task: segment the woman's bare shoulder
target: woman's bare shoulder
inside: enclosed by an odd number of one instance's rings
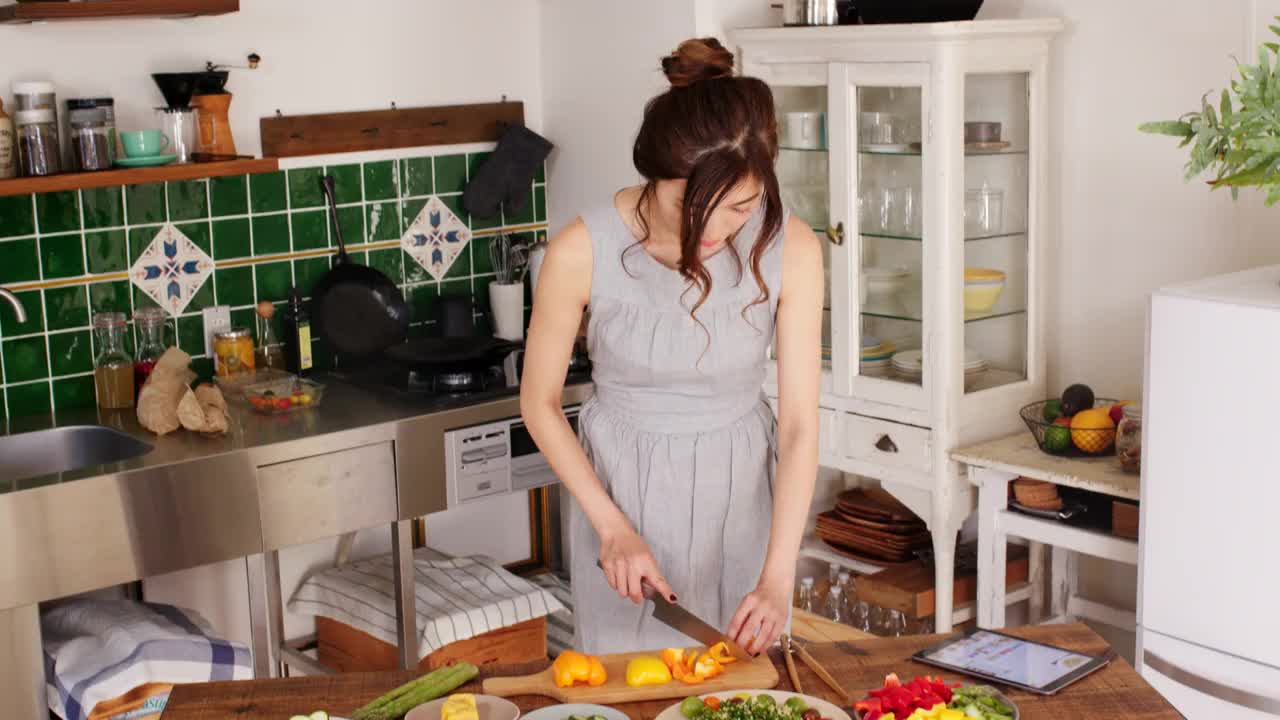
[[[783,266],[788,267],[811,268],[815,266],[820,268],[822,263],[821,241],[810,226],[794,214],[791,214],[783,231],[784,236],[783,249]]]

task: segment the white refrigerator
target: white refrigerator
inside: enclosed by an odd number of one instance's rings
[[[1280,718],[1280,266],[1271,266],[1165,288],[1153,294],[1149,306],[1143,417],[1137,663],[1140,673],[1190,720]]]

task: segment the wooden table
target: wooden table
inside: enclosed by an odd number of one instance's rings
[[[1134,613],[1080,597],[1077,592],[1077,552],[1136,566],[1139,546],[1136,541],[1015,512],[1008,509],[1009,483],[1019,476],[1129,500],[1139,499],[1140,477],[1123,471],[1114,454],[1090,458],[1052,456],[1040,450],[1030,432],[1023,432],[992,441],[952,451],[951,458],[968,466],[969,481],[978,488],[978,626],[997,629],[1005,626],[1005,592],[1006,542],[1009,537],[1018,537],[1051,547],[1050,578],[1050,621],[1059,622],[1086,618],[1131,631],[1135,625]]]
[[[187,685],[175,687],[162,720],[285,720],[293,714],[323,709],[342,716],[382,693],[412,678],[414,673],[390,672]],[[1177,720],[1182,717],[1122,659],[1117,658],[1107,667],[1069,687],[1056,696],[1044,698],[1012,690],[1009,695],[1020,707],[1023,720],[1116,720]],[[933,668],[908,662],[908,656],[938,641],[941,636],[911,636],[898,638],[810,645],[811,653],[851,692],[860,696],[867,690],[881,685],[885,675],[893,671],[906,678],[922,674],[937,674]],[[1104,640],[1082,624],[1017,628],[1010,633],[1090,654],[1104,653],[1108,646]],[[802,663],[796,663],[803,691],[836,702],[838,697]],[[674,701],[655,701],[617,706],[634,720],[651,720]],[[524,712],[555,703],[548,698],[525,696],[512,698]],[[781,690],[793,690],[775,648],[772,659],[780,666]],[[947,681],[961,681],[965,678],[944,672]],[[478,692],[478,683],[472,683],[461,690]],[[530,668],[511,669],[529,673]]]

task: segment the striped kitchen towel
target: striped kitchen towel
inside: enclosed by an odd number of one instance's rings
[[[107,718],[158,718],[173,684],[253,678],[249,648],[217,638],[206,620],[194,612],[167,605],[142,603],[124,599],[78,599],[59,603],[42,614],[41,621],[49,708],[57,715],[68,720]]]
[[[564,609],[549,615],[547,621],[547,647],[550,655],[557,656],[565,650],[573,649],[574,633],[574,624],[571,587],[568,581],[552,573],[544,573],[529,578],[532,582],[546,589],[563,605]]]
[[[452,557],[429,548],[414,550],[417,625],[421,634],[419,653],[420,658],[449,644],[563,610],[563,606],[552,593],[509,572],[493,559],[484,556]],[[294,594],[288,605],[289,612],[325,617],[342,623],[392,645],[397,644],[396,619],[393,592],[393,559],[386,555],[325,570],[308,577]]]

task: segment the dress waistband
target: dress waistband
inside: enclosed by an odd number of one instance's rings
[[[596,384],[594,396],[589,403],[639,429],[650,432],[667,433],[707,432],[729,426],[762,407],[770,413],[764,392],[755,394],[744,392],[729,393],[716,397],[695,397],[674,393],[638,392]]]

